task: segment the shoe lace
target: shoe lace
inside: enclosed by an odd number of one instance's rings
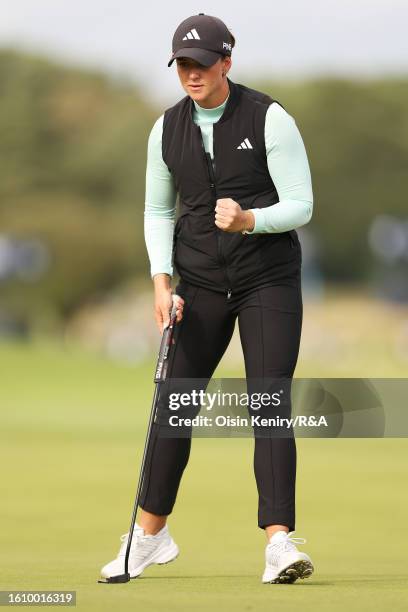
[[[298,537],[290,537],[293,532],[290,532],[286,538],[275,542],[270,542],[268,546],[269,553],[272,553],[272,558],[275,563],[279,555],[285,552],[290,552],[297,551],[296,544],[302,544],[306,543],[306,539]]]
[[[157,545],[157,539],[151,536],[135,531],[133,534],[130,551],[133,561],[141,561],[152,552]],[[128,542],[129,532],[119,536],[122,543],[119,552],[118,557],[125,557]]]

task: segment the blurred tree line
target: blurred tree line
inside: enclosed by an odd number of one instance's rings
[[[143,235],[143,217],[147,139],[154,121],[164,110],[145,98],[135,85],[97,72],[64,66],[14,51],[2,50],[0,54],[0,235],[41,239],[50,251],[51,266],[38,282],[28,283],[11,277],[1,282],[1,308],[12,312],[30,325],[64,320],[84,302],[98,297],[129,278],[151,279]],[[320,238],[324,255],[323,272],[330,280],[357,281],[366,279],[372,264],[367,241],[367,228],[372,218],[380,213],[406,214],[406,165],[408,145],[408,119],[406,111],[408,80],[396,79],[358,82],[334,79],[320,79],[296,84],[266,81],[245,81],[247,85],[268,93],[280,102],[295,119],[303,137],[311,166],[315,203],[313,227]]]
[[[311,223],[318,234],[324,256],[321,265],[324,276],[333,281],[364,282],[375,265],[368,244],[368,226],[378,214],[392,214],[406,220],[408,209],[407,205],[408,115],[406,111],[408,100],[408,78],[390,78],[379,80],[352,80],[326,78],[297,85],[258,83],[259,88],[281,102],[288,112],[293,115],[300,130],[305,144],[311,169],[315,207]]]

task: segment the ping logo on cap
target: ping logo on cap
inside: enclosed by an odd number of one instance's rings
[[[232,51],[232,45],[229,43],[223,42],[223,49],[227,49],[228,51]]]
[[[196,29],[194,28],[187,32],[186,36],[184,36],[182,40],[194,39],[199,40],[200,40],[200,37]]]

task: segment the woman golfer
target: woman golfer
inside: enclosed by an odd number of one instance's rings
[[[227,76],[232,64],[231,53],[236,39],[219,18],[200,13],[183,21],[174,33],[170,65],[176,60],[178,75],[186,96],[166,111],[154,124],[149,137],[146,179],[145,234],[155,292],[155,317],[161,332],[168,321],[172,300],[179,296],[174,351],[170,351],[168,377],[210,379],[230,342],[237,318],[247,379],[271,377],[292,378],[298,357],[303,311],[301,288],[301,248],[295,229],[307,223],[312,216],[313,198],[309,166],[302,139],[294,120],[279,103],[266,94],[233,82]],[[262,580],[266,583],[283,583],[310,576],[313,571],[312,559],[295,546],[304,539],[290,537],[295,528],[296,445],[293,437],[255,437],[254,470],[259,497],[257,525],[267,533],[266,565]],[[189,458],[191,439],[159,436],[160,423],[154,423],[141,496],[139,521],[135,526],[129,560],[130,577],[137,577],[148,565],[166,563],[176,558],[179,550],[169,533],[166,521],[173,509],[182,475]],[[118,557],[102,568],[102,576],[106,578],[123,573],[128,534],[124,534]],[[173,293],[171,286],[173,261],[181,280]],[[180,215],[174,228],[177,193],[180,201]]]

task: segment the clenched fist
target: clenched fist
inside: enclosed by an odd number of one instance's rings
[[[255,220],[253,213],[249,210],[243,211],[240,205],[231,198],[219,198],[217,202],[215,210],[215,222],[216,226],[225,231],[230,232],[241,232],[246,229],[250,231],[254,228]]]

